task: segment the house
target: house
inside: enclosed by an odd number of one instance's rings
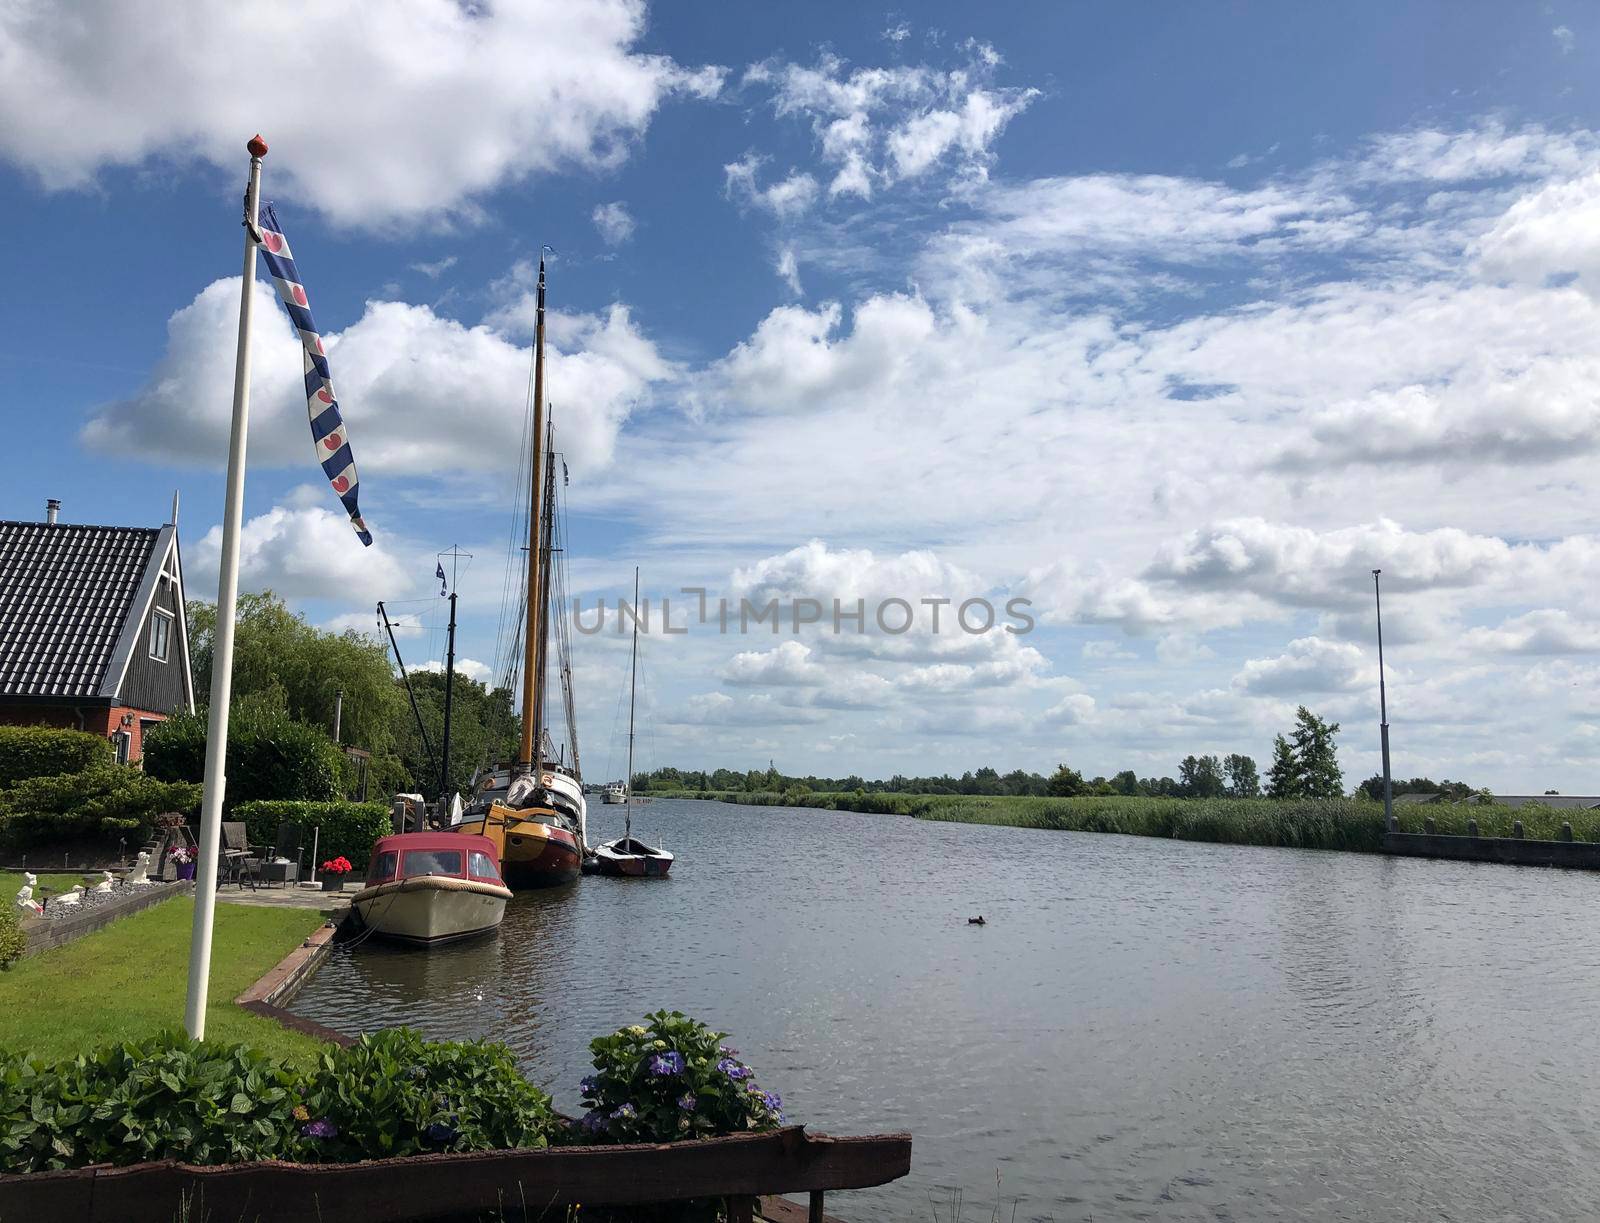
[[[1493,800],[1496,804],[1517,808],[1530,804],[1538,804],[1557,809],[1582,810],[1600,808],[1600,796],[1561,795],[1555,794],[1540,794],[1538,795],[1496,795]]]
[[[84,730],[111,738],[120,761],[139,760],[145,730],[175,712],[194,709],[184,585],[175,520],[157,528],[78,525],[59,521],[59,502],[51,499],[44,522],[0,521],[0,724],[46,725]]]

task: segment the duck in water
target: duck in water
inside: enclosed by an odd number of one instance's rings
[[[981,915],[967,918],[968,924],[981,926],[987,924],[985,918]]]

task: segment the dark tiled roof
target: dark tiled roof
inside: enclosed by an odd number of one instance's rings
[[[157,529],[0,521],[0,696],[92,697],[98,694],[161,532]]]

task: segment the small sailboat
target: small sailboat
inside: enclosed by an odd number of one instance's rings
[[[628,738],[628,765],[626,789],[624,794],[625,828],[624,837],[599,845],[594,852],[599,873],[616,876],[647,877],[666,877],[675,861],[674,855],[663,849],[651,846],[632,836],[631,825],[633,763],[638,645],[638,617],[634,616],[630,687],[630,716]],[[634,608],[639,607],[639,573],[636,567]]]
[[[586,849],[586,807],[573,720],[571,676],[564,625],[557,641],[571,758],[559,760],[547,744],[545,711],[553,581],[561,548],[557,524],[556,459],[553,428],[547,433],[543,396],[545,320],[545,263],[541,258],[537,283],[529,499],[529,527],[523,667],[522,732],[518,761],[501,776],[493,773],[455,826],[456,833],[488,837],[496,847],[506,882],[514,889],[562,886],[579,878]]]
[[[413,944],[433,945],[485,933],[499,927],[512,892],[504,885],[493,842],[482,836],[465,837],[445,832],[414,832],[381,837],[375,844],[365,886],[351,898],[351,906],[365,926],[377,935]]]

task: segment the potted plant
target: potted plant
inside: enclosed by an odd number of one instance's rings
[[[179,846],[171,851],[170,857],[176,868],[176,876],[178,880],[188,880],[194,878],[196,869],[194,851],[185,846]]]
[[[323,873],[322,884],[322,891],[341,891],[344,883],[344,876],[353,870],[352,864],[342,855],[322,863],[320,868]]]

